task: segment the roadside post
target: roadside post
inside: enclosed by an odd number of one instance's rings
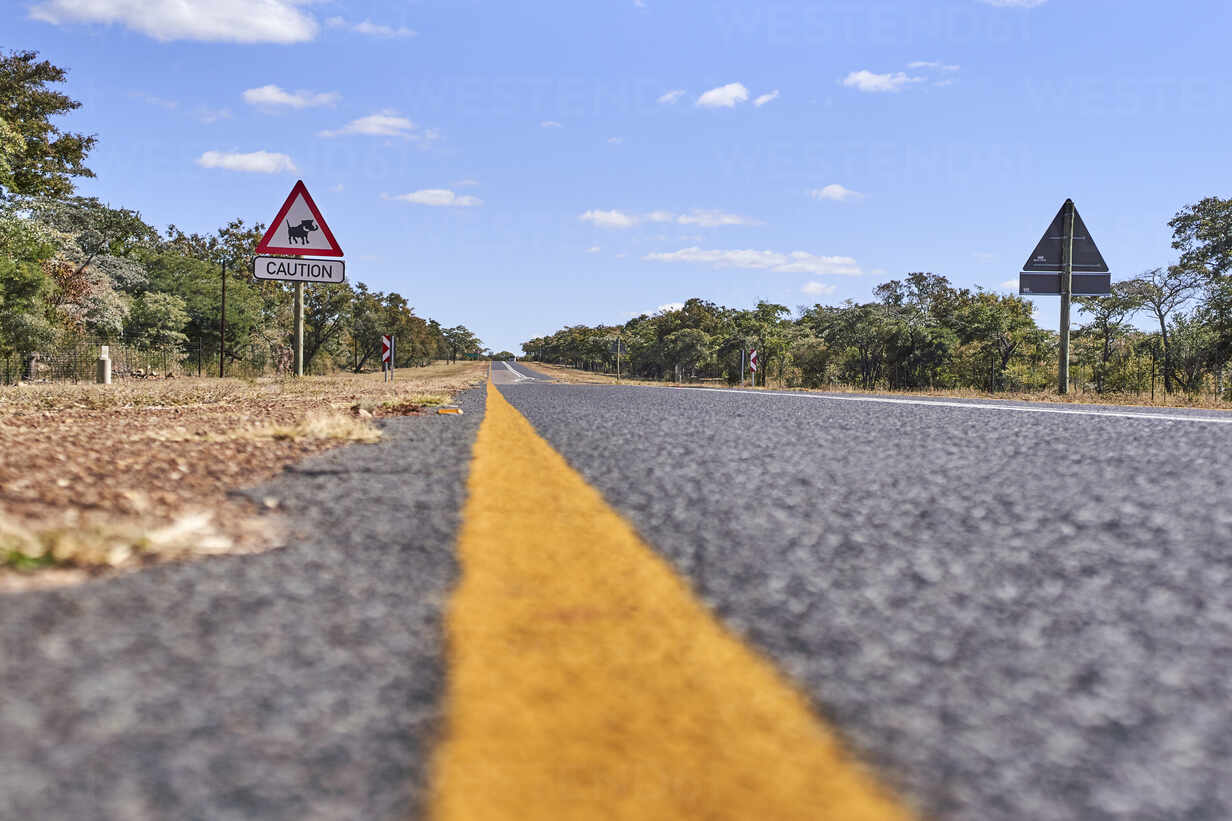
[[[618,334],[610,340],[610,351],[615,353],[616,357],[617,372],[616,377],[619,383],[621,376],[621,355],[626,352],[622,337]]]
[[[299,179],[257,246],[253,264],[253,277],[259,280],[294,282],[294,319],[295,375],[302,378],[304,366],[303,336],[304,316],[304,283],[345,283],[345,264],[343,260],[307,258],[310,254],[316,257],[343,257],[342,251],[303,182]]]
[[[381,353],[382,369],[384,373],[384,381],[392,383],[394,380],[394,335],[382,335],[381,339],[382,349]]]
[[[100,355],[96,364],[96,383],[104,385],[110,385],[112,381],[111,364],[108,345],[102,345],[100,348]]]
[[[1061,296],[1059,333],[1058,394],[1067,394],[1069,388],[1070,320],[1072,295],[1107,295],[1111,293],[1111,279],[1108,266],[1077,211],[1072,199],[1067,199],[1021,270],[1019,294],[1024,296],[1057,295]]]

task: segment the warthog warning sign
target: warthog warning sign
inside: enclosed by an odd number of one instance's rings
[[[280,254],[312,256],[340,257],[344,254],[302,181],[296,183],[290,194],[272,222],[256,249],[257,254]],[[340,281],[319,279],[303,281]]]

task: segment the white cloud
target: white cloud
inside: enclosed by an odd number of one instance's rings
[[[851,200],[861,199],[864,195],[846,188],[839,184],[829,184],[821,188],[809,190],[809,196],[815,199],[841,202]]]
[[[589,222],[597,227],[610,228],[631,228],[638,222],[637,218],[617,210],[589,210],[578,217],[581,221]]]
[[[675,90],[671,90],[665,93],[658,98],[657,102],[661,104],[674,104],[686,93],[684,89],[677,89]]]
[[[76,23],[118,24],[161,41],[186,40],[250,43],[297,43],[314,40],[319,30],[316,20],[299,9],[305,0],[45,0],[29,8],[29,17],[53,24]]]
[[[681,310],[685,307],[685,303],[681,302],[671,302],[658,306],[652,313],[664,313],[677,311]]]
[[[596,245],[597,246],[592,246],[588,248],[585,252],[589,254],[599,253],[601,251],[601,247]]]
[[[418,35],[416,31],[403,26],[396,27],[374,23],[367,19],[357,23],[350,22],[341,17],[331,17],[325,21],[327,26],[349,30],[364,35],[377,37],[392,38],[413,37]]]
[[[1012,278],[999,284],[1000,289],[1010,291],[1014,293],[1018,293],[1020,284],[1018,278]]]
[[[711,108],[726,107],[730,108],[749,99],[749,92],[743,84],[736,82],[712,89],[702,94],[696,101],[697,106]]]
[[[315,92],[304,90],[289,92],[273,84],[245,90],[242,95],[245,102],[251,105],[269,108],[281,106],[298,109],[332,105],[340,99],[338,92]]]
[[[801,291],[806,294],[814,296],[823,296],[832,294],[837,290],[837,286],[827,283],[823,283],[815,281],[811,281],[806,283],[801,287]]]
[[[337,193],[343,192],[344,188],[344,184],[338,183],[328,189],[332,192]]]
[[[760,107],[778,98],[780,93],[777,89],[769,93],[761,95],[754,100],[753,103],[755,107]]]
[[[210,124],[233,117],[229,108],[213,109],[206,106],[198,106],[194,111],[194,115],[201,123]]]
[[[204,152],[197,160],[197,164],[205,168],[220,168],[229,170],[256,173],[269,173],[292,172],[297,170],[291,158],[286,154],[263,151],[244,153],[211,151]]]
[[[734,225],[757,225],[761,223],[757,220],[739,215],[720,212],[716,210],[695,209],[689,213],[680,215],[676,220],[681,225],[695,225],[706,228]]]
[[[646,255],[643,259],[650,261],[708,264],[718,269],[727,268],[766,270],[785,273],[805,273],[819,275],[839,275],[858,276],[863,273],[853,258],[837,256],[820,256],[801,251],[786,253],[762,250],[706,250],[696,246],[669,253],[653,253]]]
[[[625,138],[621,137],[611,137],[606,141],[610,144],[622,144]]]
[[[909,76],[902,72],[877,74],[864,70],[849,73],[843,80],[842,84],[847,87],[855,88],[860,91],[872,93],[883,92],[897,92],[910,84],[923,82],[923,78]]]
[[[163,108],[167,110],[174,110],[179,106],[177,101],[164,98],[142,92],[131,92],[129,96],[140,100],[148,104]]]
[[[693,225],[706,228],[736,225],[760,225],[760,221],[751,218],[709,209],[694,209],[688,213],[678,215],[672,211],[656,210],[643,214],[629,213],[617,210],[589,210],[578,217],[583,221],[589,222],[598,227],[627,229],[642,223],[675,223],[683,225]]]
[[[908,64],[908,68],[913,70],[926,69],[934,69],[945,72],[956,72],[960,69],[959,65],[946,64],[941,61],[915,61]]]
[[[318,135],[324,137],[332,137],[348,135],[403,137],[411,137],[415,128],[413,121],[398,115],[392,110],[387,109],[355,120],[340,129],[320,131]],[[424,138],[436,132],[425,132]]]
[[[483,201],[476,197],[468,195],[460,196],[451,190],[443,189],[424,189],[414,192],[395,196],[391,199],[417,204],[436,207],[472,207],[482,205]]]
[[[542,121],[539,125],[543,128],[561,128],[563,127],[561,123],[556,121],[552,121]]]

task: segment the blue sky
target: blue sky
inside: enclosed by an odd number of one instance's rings
[[[521,341],[571,323],[616,322],[694,295],[738,307],[763,299],[795,305],[869,298],[876,283],[917,270],[945,273],[958,284],[999,289],[1015,275],[1063,200],[1072,196],[1117,278],[1171,261],[1167,221],[1177,209],[1206,195],[1229,195],[1232,82],[1224,60],[1232,6],[1212,1],[1176,5],[1101,0],[903,0],[899,2],[671,2],[655,0],[518,3],[422,0],[404,3],[274,0],[7,0],[19,13],[7,17],[0,48],[32,48],[71,70],[68,91],[84,104],[64,125],[100,135],[82,192],[137,210],[156,225],[208,232],[235,217],[269,222],[297,178],[303,178],[346,253],[349,279],[404,294],[420,314],[472,327],[492,349],[518,350]],[[1040,324],[1056,327],[1056,299],[1040,298]]]

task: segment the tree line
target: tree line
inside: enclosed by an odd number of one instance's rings
[[[61,132],[52,119],[81,106],[54,87],[66,80],[66,72],[27,50],[0,55],[0,356],[25,355],[89,339],[173,350],[181,359],[216,362],[221,347],[224,358],[242,372],[290,369],[293,321],[290,283],[253,280],[248,269],[253,252],[266,226],[237,219],[208,234],[186,233],[173,225],[160,232],[135,211],[74,194],[74,178],[94,176],[84,162],[97,137]],[[396,333],[398,365],[407,366],[480,354],[482,342],[466,326],[444,327],[434,319],[420,317],[400,293],[372,291],[363,284],[315,284],[305,290],[304,361],[314,371],[346,369],[358,372],[378,365],[380,335]],[[222,273],[227,265],[226,338],[220,337]]]
[[[677,380],[715,379],[734,384],[742,379],[742,353],[756,348],[765,375],[787,387],[853,386],[865,389],[974,389],[988,392],[1049,390],[1055,379],[1059,354],[1058,335],[1035,324],[1030,302],[1013,295],[954,286],[943,274],[916,272],[876,286],[874,301],[800,307],[793,313],[787,306],[761,301],[752,309],[733,309],[693,297],[680,308],[641,315],[621,325],[575,325],[523,343],[524,353],[531,359],[592,370],[616,371],[619,344],[622,370],[633,378]],[[1152,389],[1158,375],[1166,392],[1227,391],[1224,375],[1232,350],[1232,199],[1209,197],[1181,209],[1169,223],[1179,261],[1114,284],[1110,295],[1074,299],[1080,311],[1073,339],[1073,376],[1079,388],[1105,393],[1139,393]]]

